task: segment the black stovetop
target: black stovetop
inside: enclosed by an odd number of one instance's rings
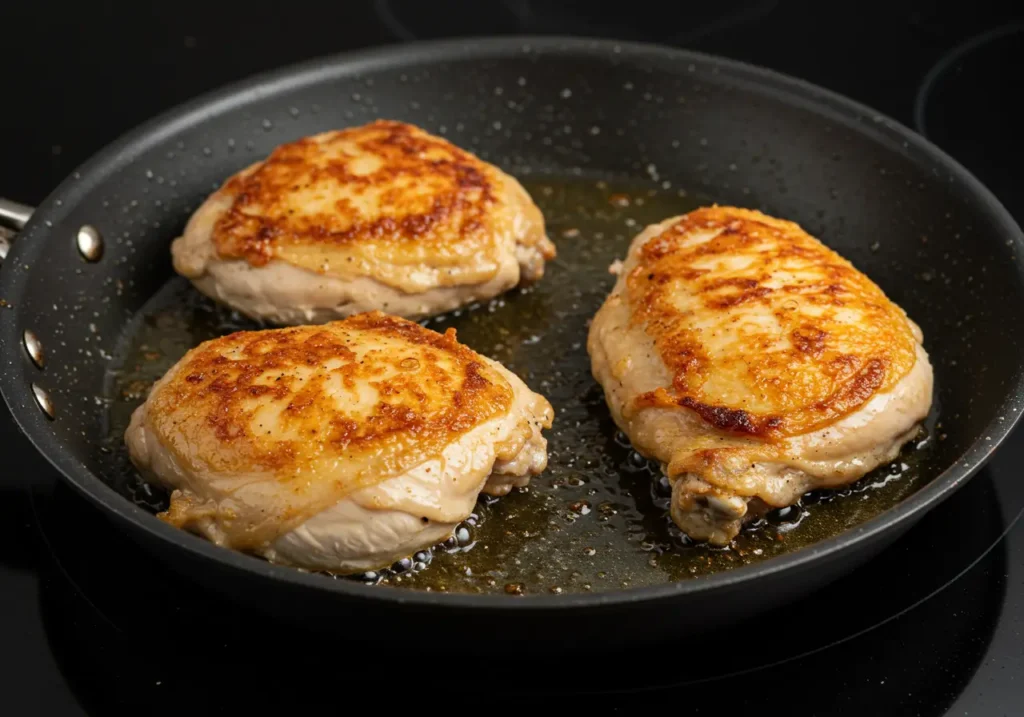
[[[675,708],[699,714],[738,713],[775,704],[793,715],[1024,715],[1024,528],[1015,525],[1024,509],[1024,485],[1016,468],[1024,462],[1024,434],[1019,429],[977,477],[873,563],[800,603],[760,618],[741,633],[734,650],[675,643],[647,651],[551,664],[538,655],[507,672],[475,665],[470,644],[460,662],[428,665],[401,657],[405,632],[394,630],[395,651],[354,666],[359,651],[269,625],[202,589],[165,573],[57,478],[0,411],[0,711],[6,714],[206,713],[221,704],[236,712],[321,702],[337,711],[435,703],[442,693],[455,709],[492,710],[495,698],[520,711],[559,704],[590,711],[643,709],[669,698]],[[922,131],[974,171],[1024,224],[1022,176],[1014,170],[1024,152],[1009,106],[1024,53],[1024,31],[1008,26],[1016,19],[976,1],[943,11],[897,0],[881,4],[725,0],[697,5],[636,0],[605,14],[595,3],[517,0],[472,3],[435,0],[268,4],[247,3],[80,3],[57,11],[43,3],[4,3],[0,16],[8,72],[4,75],[6,132],[0,145],[0,195],[35,203],[93,152],[142,120],[203,90],[285,63],[347,49],[441,36],[522,33],[584,34],[673,44],[761,64],[838,90]]]

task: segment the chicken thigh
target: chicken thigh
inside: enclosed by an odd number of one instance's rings
[[[345,573],[379,568],[446,539],[473,510],[479,492],[502,495],[546,468],[547,454],[542,429],[552,426],[552,406],[506,368],[458,343],[453,329],[442,335],[406,320],[375,312],[321,325],[236,333],[203,343],[189,352],[156,383],[146,401],[134,413],[125,437],[131,459],[145,477],[172,490],[170,508],[159,516],[172,525],[203,535],[218,545],[262,556],[275,563]]]
[[[728,544],[746,521],[776,507],[791,505],[810,489],[846,485],[896,456],[903,444],[915,437],[931,406],[933,376],[920,328],[867,277],[795,224],[748,210],[715,205],[648,227],[633,240],[611,294],[593,319],[587,340],[594,375],[602,386],[614,420],[642,455],[660,461],[672,486],[671,517],[689,537],[719,545]]]
[[[489,299],[521,283],[538,280],[555,252],[539,210],[516,179],[443,139],[403,122],[377,121],[364,126],[323,133],[280,146],[268,158],[235,174],[193,214],[182,235],[171,244],[174,267],[203,293],[255,319],[283,325],[319,323],[377,309],[412,320],[447,311],[476,300]]]

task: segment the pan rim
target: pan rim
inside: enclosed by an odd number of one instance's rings
[[[349,598],[433,608],[544,610],[608,606],[665,599],[725,589],[740,583],[808,568],[828,557],[851,551],[902,525],[908,527],[960,488],[980,469],[1016,426],[1024,393],[1024,370],[1006,393],[1001,409],[1008,420],[990,422],[989,441],[979,438],[955,462],[906,499],[877,516],[826,540],[765,561],[697,578],[651,586],[564,595],[530,594],[514,598],[498,594],[438,593],[330,579],[225,549],[168,525],[117,493],[58,441],[47,421],[31,402],[25,357],[18,357],[20,301],[11,320],[0,322],[0,350],[6,370],[0,371],[0,390],[17,425],[41,455],[78,491],[112,518],[125,521],[151,538],[223,568]],[[254,75],[197,96],[146,121],[97,152],[64,181],[42,202],[22,234],[40,233],[47,218],[55,224],[76,205],[86,179],[99,180],[152,144],[210,116],[260,97],[369,71],[470,58],[504,57],[531,52],[566,56],[617,55],[624,59],[669,61],[706,66],[790,103],[798,103],[849,122],[876,141],[900,142],[905,153],[930,162],[957,180],[1023,253],[1024,236],[1012,216],[986,187],[963,166],[925,138],[872,108],[809,82],[745,62],[665,45],[574,36],[514,36],[468,37],[394,44],[315,58]],[[0,296],[19,296],[29,272],[10,267],[0,273]],[[7,265],[33,263],[44,243],[19,240],[11,250]],[[1024,260],[1016,264],[1024,285]]]

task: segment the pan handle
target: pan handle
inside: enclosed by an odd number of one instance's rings
[[[33,212],[33,207],[0,197],[0,265],[5,260],[16,234],[5,227],[15,230],[19,230],[27,223]]]

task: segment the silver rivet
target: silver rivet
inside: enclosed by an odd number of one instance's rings
[[[78,230],[77,237],[77,245],[80,252],[85,259],[91,262],[98,261],[102,256],[104,247],[102,238],[99,232],[93,227],[89,225],[84,225]]]
[[[5,260],[11,248],[11,240],[15,234],[3,227],[0,227],[0,265]]]
[[[50,420],[54,419],[54,409],[53,404],[47,392],[35,383],[33,383],[31,387],[36,401],[39,407]]]
[[[23,342],[26,350],[33,362],[38,368],[43,369],[45,362],[45,353],[41,342],[35,334],[30,330],[26,330],[23,335]]]

